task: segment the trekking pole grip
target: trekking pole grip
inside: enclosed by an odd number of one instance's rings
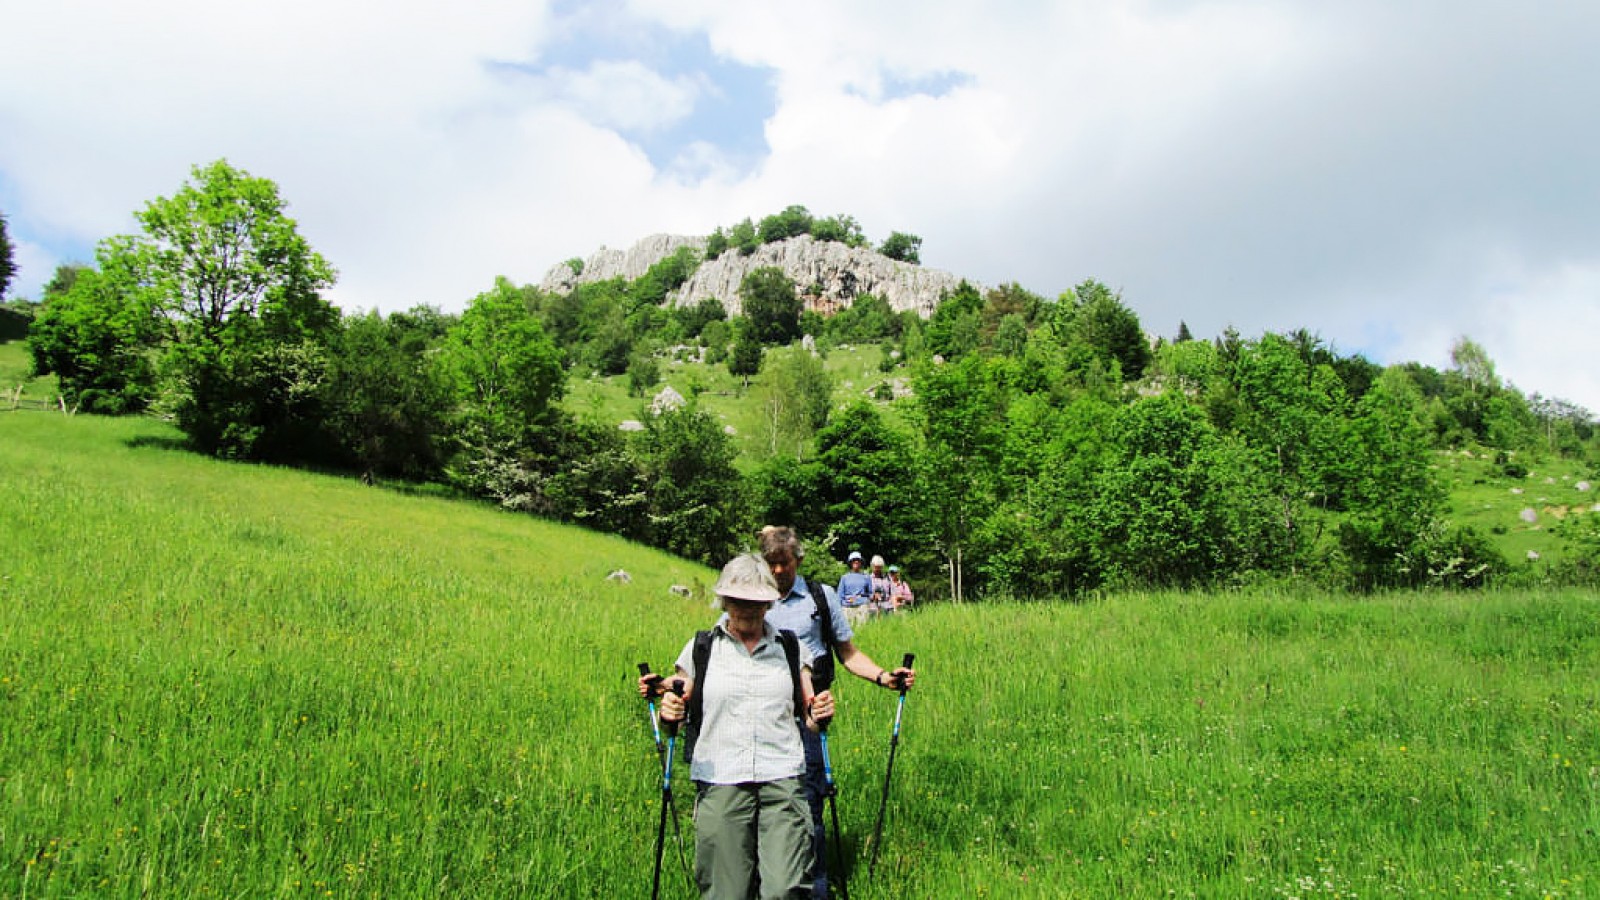
[[[648,662],[639,662],[638,667],[640,677],[647,679],[647,685],[650,689],[650,695],[645,698],[652,703],[656,692],[656,688],[662,680],[661,676],[651,674],[650,667]]]
[[[915,653],[906,653],[903,658],[902,667],[908,669],[912,668],[915,657]],[[905,682],[905,677],[902,675],[896,679],[899,683],[900,692],[903,696],[907,690],[907,686]]]
[[[667,685],[667,689],[679,697],[683,697],[685,692],[683,679],[679,678],[674,678]],[[664,724],[670,737],[675,737],[678,731],[680,721],[664,720]]]

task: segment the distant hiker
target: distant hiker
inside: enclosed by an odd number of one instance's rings
[[[890,594],[891,602],[895,610],[903,610],[910,607],[914,602],[914,595],[909,585],[903,578],[898,566],[889,566]]]
[[[871,583],[870,589],[871,607],[874,613],[894,611],[890,596],[891,592],[891,586],[889,578],[885,570],[885,561],[883,556],[875,555],[871,558],[869,576]]]
[[[863,557],[859,551],[851,551],[847,559],[849,570],[840,580],[837,591],[848,621],[852,624],[858,624],[870,615],[872,580],[870,575],[863,571]]]
[[[686,644],[675,665],[691,684],[685,698],[667,692],[661,704],[663,721],[688,720],[695,739],[690,774],[695,784],[695,878],[704,898],[804,898],[811,894],[814,849],[803,777],[806,764],[802,734],[812,735],[834,714],[831,692],[814,692],[811,650],[790,632],[781,632],[765,617],[782,594],[769,566],[760,556],[745,554],[727,564],[714,590],[726,615],[715,627]]]

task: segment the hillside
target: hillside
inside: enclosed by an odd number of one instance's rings
[[[105,896],[638,897],[648,881],[660,772],[632,679],[639,659],[662,667],[712,612],[667,588],[706,581],[708,571],[622,541],[465,502],[418,497],[288,469],[217,462],[174,449],[175,431],[149,420],[0,412],[0,529],[7,558],[0,599],[0,895],[36,897]],[[866,626],[858,641],[879,659],[916,651],[921,678],[907,704],[880,865],[869,879],[865,865],[894,707],[893,695],[856,682],[843,685],[833,745],[853,896],[860,898],[1193,896],[1592,895],[1600,874],[1588,835],[1596,780],[1594,682],[1600,675],[1600,607],[1592,591],[1396,595],[1367,599],[1258,591],[1209,595],[1125,594],[1074,604],[940,606]],[[604,578],[616,566],[633,574],[628,584]],[[668,896],[688,896],[670,868]]]

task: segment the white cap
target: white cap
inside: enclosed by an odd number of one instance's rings
[[[754,554],[743,554],[730,561],[723,569],[713,591],[718,596],[723,598],[770,603],[776,602],[781,596],[769,566],[763,558]]]
[[[847,562],[862,560],[862,554],[858,551],[851,551],[847,558]]]

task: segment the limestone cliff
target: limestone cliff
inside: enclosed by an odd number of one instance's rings
[[[840,243],[816,241],[807,235],[760,246],[748,257],[731,248],[716,259],[703,262],[681,289],[669,297],[669,303],[691,306],[706,297],[717,297],[732,316],[740,312],[738,287],[750,270],[768,266],[780,268],[796,285],[809,308],[827,313],[850,306],[856,296],[868,292],[886,301],[896,311],[913,310],[925,318],[930,315],[944,293],[954,289],[962,280],[954,274],[895,261],[868,248],[852,248]],[[625,251],[602,248],[584,262],[580,275],[564,262],[552,267],[539,287],[547,292],[568,293],[579,284],[619,277],[632,280],[643,275],[649,266],[686,245],[703,252],[705,238],[654,234]]]

